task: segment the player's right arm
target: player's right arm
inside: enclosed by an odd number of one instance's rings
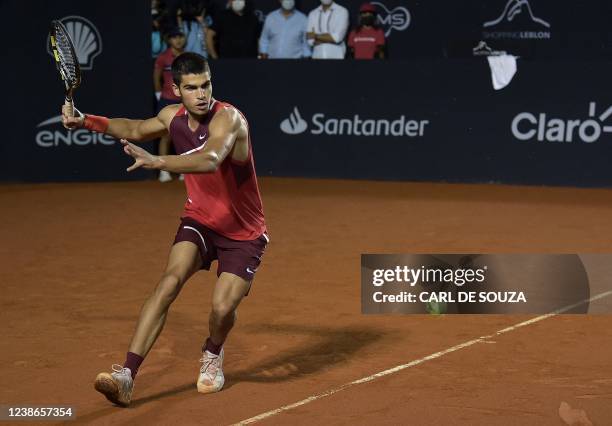
[[[161,111],[158,116],[144,120],[135,120],[120,118],[109,119],[108,126],[104,133],[108,134],[118,139],[127,139],[133,141],[141,142],[155,139],[167,134],[167,129],[164,120],[160,117]]]
[[[102,117],[86,114],[82,116],[71,117],[66,114],[64,106],[62,109],[62,120],[64,127],[69,129],[80,128],[84,128],[98,132],[107,134],[119,139],[125,139],[136,142],[142,142],[155,139],[167,134],[170,123],[180,105],[170,105],[160,111],[156,117],[144,120],[136,120],[121,118],[110,118]]]

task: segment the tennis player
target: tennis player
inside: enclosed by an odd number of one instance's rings
[[[195,53],[184,53],[174,60],[172,67],[175,94],[181,98],[181,104],[167,106],[154,118],[142,120],[103,117],[78,113],[78,117],[63,115],[63,125],[68,128],[86,128],[122,139],[123,150],[135,160],[128,171],[140,168],[162,170],[185,175],[187,198],[181,220],[164,273],[156,287],[144,304],[123,366],[113,364],[111,373],[100,373],[95,380],[95,388],[115,404],[126,406],[130,404],[137,371],[163,328],[169,307],[176,298],[185,282],[200,269],[209,270],[212,260],[218,260],[217,278],[212,297],[212,307],[209,317],[209,335],[202,348],[201,368],[197,381],[197,390],[203,394],[220,391],[224,385],[223,364],[223,345],[236,320],[236,310],[243,297],[247,295],[268,241],[261,199],[256,176],[248,125],[242,113],[229,104],[216,100],[212,96],[211,72],[205,58]],[[168,133],[173,141],[177,155],[156,156],[131,143],[155,139]]]

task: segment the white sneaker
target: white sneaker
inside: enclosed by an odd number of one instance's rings
[[[179,181],[184,181],[184,174],[180,174],[179,177]]]
[[[167,182],[172,181],[172,177],[170,173],[167,171],[161,170],[163,171],[160,171],[158,180],[163,183]]]
[[[222,348],[218,356],[208,351],[204,352],[200,361],[202,364],[197,382],[197,390],[201,393],[212,393],[220,391],[224,384],[224,375],[222,369],[224,355],[224,351]]]
[[[130,404],[134,383],[131,374],[131,369],[115,364],[112,367],[113,372],[109,374],[105,372],[98,374],[95,380],[94,386],[97,391],[105,395],[108,400],[118,405],[127,406]]]

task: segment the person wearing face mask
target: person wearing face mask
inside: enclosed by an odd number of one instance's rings
[[[346,45],[344,41],[349,25],[349,14],[347,9],[331,0],[321,0],[321,5],[309,13],[307,27],[307,38],[309,45],[313,47],[312,59],[343,59],[346,53]]]
[[[280,0],[281,8],[270,13],[266,18],[261,36],[259,42],[259,57],[263,59],[297,59],[311,56],[310,47],[307,42],[306,37],[307,19],[305,15],[296,9],[294,0]]]
[[[250,0],[229,0],[228,7],[213,18],[213,23],[206,33],[207,47],[210,57],[214,59],[221,58],[246,58],[250,57],[255,58],[258,54],[258,41],[261,30],[261,25],[253,10]]]
[[[181,7],[177,12],[177,22],[178,26],[186,36],[186,42],[185,51],[197,53],[207,58],[208,56],[206,49],[205,35],[208,27],[212,24],[212,19],[207,11],[207,7],[211,0],[182,0]]]
[[[385,46],[385,35],[383,30],[379,28],[376,21],[377,17],[375,5],[369,3],[365,3],[360,6],[359,23],[357,28],[350,32],[348,39],[348,44],[350,51],[350,56],[356,59],[383,59],[386,57]]]

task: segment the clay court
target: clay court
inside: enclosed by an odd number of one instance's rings
[[[271,241],[250,294],[240,307],[238,323],[226,345],[226,387],[218,394],[200,395],[195,387],[201,343],[207,335],[207,319],[214,274],[201,272],[188,283],[171,309],[166,327],[138,374],[132,406],[126,409],[113,406],[92,388],[95,375],[122,361],[141,306],[162,272],[185,197],[183,186],[177,182],[162,186],[156,182],[76,184],[8,185],[0,186],[2,243],[2,386],[0,400],[6,404],[62,404],[75,406],[78,424],[229,424],[256,421],[266,424],[564,424],[558,410],[564,401],[598,425],[610,424],[612,417],[612,332],[609,315],[502,316],[434,315],[362,315],[360,311],[360,253],[472,252],[595,253],[608,251],[612,224],[611,190],[262,178],[261,187]],[[398,371],[375,375],[398,366]],[[611,270],[597,271],[608,278]]]

